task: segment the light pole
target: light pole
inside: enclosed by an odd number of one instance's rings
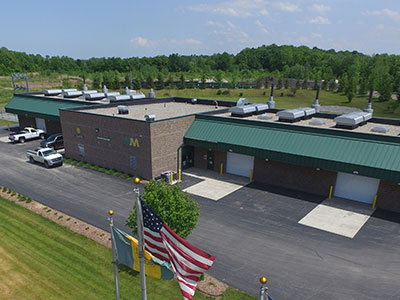
[[[262,285],[260,289],[260,300],[268,300],[268,291],[267,293],[268,287],[264,286],[266,284],[267,280],[267,278],[265,277],[261,277],[260,280],[260,282]]]
[[[113,214],[114,214],[113,210],[109,210],[109,218],[108,218],[110,226],[111,240],[112,247],[113,263],[114,273],[115,285],[116,299],[119,300],[120,298],[119,290],[118,275],[118,270],[117,265],[118,263],[116,257],[116,247],[113,232]]]

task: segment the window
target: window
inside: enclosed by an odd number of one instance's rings
[[[82,144],[78,144],[78,148],[79,154],[80,156],[84,156],[85,152],[84,145]]]
[[[136,157],[134,156],[130,156],[130,165],[131,169],[136,170]]]

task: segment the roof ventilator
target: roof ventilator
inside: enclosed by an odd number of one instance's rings
[[[252,115],[255,111],[256,113],[256,107],[252,105],[250,105],[247,98],[240,98],[237,102],[236,106],[231,107],[229,110],[231,112],[231,116],[236,117],[244,117]]]
[[[145,115],[145,117],[146,121],[150,122],[155,121],[155,115]]]
[[[119,105],[117,106],[118,112],[118,114],[128,114],[129,112],[128,106],[123,105]]]
[[[296,122],[301,120],[310,119],[316,112],[315,108],[303,107],[302,108],[290,109],[288,109],[280,111],[276,114],[279,118],[279,121],[285,122],[289,122],[291,123]]]
[[[334,122],[336,122],[336,127],[338,128],[349,129],[353,129],[368,123],[366,122],[372,118],[372,113],[366,112],[350,112],[352,113],[345,114],[334,118]]]
[[[62,93],[62,90],[60,89],[47,89],[49,90],[44,90],[43,92],[45,96],[56,96]]]

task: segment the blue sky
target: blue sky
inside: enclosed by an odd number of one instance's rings
[[[358,51],[368,54],[385,53],[400,54],[400,1],[340,0],[333,1],[305,0],[290,0],[286,1],[268,0],[247,0],[213,1],[208,0],[162,1],[116,0],[112,1],[70,0],[66,1],[48,0],[21,0],[2,3],[0,23],[0,45],[12,50],[44,55],[63,55],[75,58],[106,57],[119,57],[168,55],[172,53],[187,55],[191,54],[236,53],[247,47],[255,47],[274,43],[278,45],[303,45],[327,49]]]

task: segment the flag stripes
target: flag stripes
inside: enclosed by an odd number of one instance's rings
[[[143,215],[144,237],[145,249],[157,258],[170,262],[180,286],[184,300],[191,300],[195,292],[198,281],[202,273],[211,267],[216,258],[190,244],[179,236],[173,231],[160,219],[152,212],[145,202],[141,201]]]

